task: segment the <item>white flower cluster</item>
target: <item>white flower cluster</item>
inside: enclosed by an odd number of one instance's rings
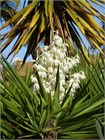
[[[68,44],[63,43],[62,38],[61,38],[56,34],[54,37],[53,43],[53,47],[49,50],[47,49],[49,48],[48,46],[44,46],[42,49],[42,53],[39,57],[35,62],[34,66],[33,66],[35,70],[37,70],[39,75],[41,78],[46,91],[47,93],[51,92],[52,96],[54,93],[56,80],[56,76],[58,67],[59,64],[60,80],[60,90],[61,96],[60,95],[61,100],[62,98],[67,91],[70,86],[72,86],[70,94],[73,98],[74,96],[74,94],[79,87],[80,81],[80,80],[85,79],[85,75],[83,71],[81,71],[72,75],[71,73],[71,69],[78,64],[79,64],[79,58],[77,54],[76,56],[71,58],[66,55],[67,54],[67,50],[65,46]],[[37,79],[35,75],[33,75],[32,74],[31,79],[34,84],[33,90],[35,91],[39,89],[39,85]]]

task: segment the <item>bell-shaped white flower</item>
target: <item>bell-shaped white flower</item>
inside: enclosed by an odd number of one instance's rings
[[[53,62],[54,65],[57,66],[61,63],[60,62],[58,59],[55,59]]]
[[[82,80],[86,78],[85,73],[82,71],[80,71],[80,79],[82,79]]]
[[[80,79],[80,73],[75,73],[72,75],[73,79],[77,79],[76,80]]]
[[[46,78],[47,76],[46,72],[42,71],[44,72],[40,71],[38,73],[41,78]]]
[[[32,75],[31,74],[31,79],[32,83],[37,83],[37,78]]]
[[[51,50],[51,51],[54,55],[57,51],[57,48],[55,47],[54,46]]]
[[[67,73],[69,72],[69,67],[67,66],[64,67],[64,72]]]
[[[79,87],[79,83],[77,82],[73,82],[72,88],[74,89],[78,89]]]
[[[39,84],[37,83],[35,83],[33,87],[34,92],[35,91],[39,90]]]

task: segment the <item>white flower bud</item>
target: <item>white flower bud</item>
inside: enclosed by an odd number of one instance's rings
[[[65,79],[65,75],[62,73],[60,73],[60,79],[66,80]]]
[[[52,67],[48,67],[48,73],[52,73],[53,72],[53,68]]]
[[[50,57],[48,60],[48,64],[54,63],[53,62],[53,58]]]
[[[62,86],[60,86],[60,90],[62,94],[63,93],[65,92],[65,88]]]
[[[65,85],[65,80],[61,79],[60,78],[60,83],[61,87],[63,85]]]
[[[53,74],[55,77],[57,73],[57,69],[54,69]]]

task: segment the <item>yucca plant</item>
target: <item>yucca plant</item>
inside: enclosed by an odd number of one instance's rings
[[[80,52],[78,52],[78,53],[80,57],[80,63],[83,65],[78,65],[78,67],[74,68],[73,71],[75,72],[81,70],[81,68],[82,66],[82,70],[85,72],[86,78],[87,76],[86,80],[88,83],[88,80],[91,80],[89,85],[89,89],[91,90],[93,94],[97,94],[99,92],[104,94],[104,87],[105,89],[104,82],[105,77],[104,70],[104,58],[98,54],[91,55],[91,58],[93,62],[92,61],[92,66],[89,66],[85,61]]]
[[[12,0],[1,0],[1,8],[2,18],[7,18],[7,21],[0,29],[2,30],[6,27],[13,25],[9,32],[3,35],[2,36],[0,40],[3,41],[7,39],[5,43],[2,44],[1,51],[2,52],[6,49],[11,42],[16,38],[16,42],[13,46],[9,54],[7,55],[9,56],[14,52],[16,55],[23,46],[27,46],[27,51],[24,57],[24,62],[29,55],[32,54],[32,56],[36,57],[34,53],[38,51],[38,43],[43,40],[44,44],[48,44],[52,45],[53,33],[56,30],[58,30],[60,35],[63,40],[64,41],[69,43],[69,51],[73,52],[72,51],[72,45],[74,41],[78,49],[80,49],[85,58],[86,58],[87,62],[91,62],[90,61],[82,44],[84,44],[85,47],[84,40],[81,38],[80,33],[81,32],[88,41],[90,44],[94,44],[95,47],[100,50],[101,53],[104,54],[98,44],[105,44],[104,39],[105,38],[103,29],[100,26],[94,19],[93,16],[98,18],[98,19],[103,21],[104,17],[103,13],[93,6],[95,4],[99,6],[103,6],[101,5],[105,3],[105,0],[95,1],[97,0],[88,0],[90,1],[82,0],[70,0],[66,1],[64,0],[60,1],[48,0],[41,1],[43,0],[28,0],[26,6],[27,7],[24,7],[19,11],[13,14],[12,15],[10,19],[8,19],[6,15],[8,14],[11,15],[11,9],[6,9],[3,5],[9,6],[9,3],[17,3],[17,6],[20,2],[20,0],[16,1]],[[78,33],[77,27],[81,31],[79,32]]]
[[[2,63],[5,71],[4,77],[6,77],[6,80],[2,80],[0,85],[1,91],[1,99],[0,103],[1,115],[1,137],[4,139],[23,139],[21,138],[30,139],[60,139],[60,138],[64,139],[68,138],[69,139],[92,139],[99,138],[98,133],[97,135],[97,130],[100,130],[99,123],[98,121],[95,125],[95,118],[101,121],[102,125],[104,124],[104,115],[103,111],[105,100],[103,96],[103,91],[99,91],[95,90],[93,95],[92,89],[90,85],[91,84],[89,80],[83,84],[84,86],[81,85],[81,89],[77,93],[75,99],[71,99],[69,95],[71,87],[61,100],[59,100],[59,89],[60,85],[59,66],[57,71],[56,80],[55,93],[52,98],[51,93],[47,94],[37,72],[37,77],[39,84],[41,90],[34,92],[29,88],[30,84],[29,80],[30,76],[24,81],[19,77],[17,73],[4,58],[4,62]],[[103,77],[99,80],[103,81]],[[96,130],[96,126],[98,126],[97,128]],[[102,134],[101,136],[102,139]]]

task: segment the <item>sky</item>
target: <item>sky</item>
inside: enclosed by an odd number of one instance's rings
[[[22,48],[19,52],[15,57],[20,57],[18,58],[23,59],[24,56],[26,51],[26,47],[22,47]],[[12,47],[15,42],[15,40],[11,42],[11,43],[6,50],[2,53],[4,57],[6,57],[8,53],[8,51],[9,53]],[[87,47],[89,46],[89,43],[88,42],[79,30],[77,29],[81,37],[84,41]],[[94,7],[98,9],[103,13],[105,13],[105,9],[105,5],[103,5],[104,8],[102,8],[94,4],[93,5]],[[8,31],[9,30],[9,26],[8,28],[2,30],[1,34],[2,34]],[[20,10],[23,4],[23,0],[21,0],[21,2],[19,6],[18,10]],[[31,61],[32,59],[31,54],[27,59],[26,61]],[[11,55],[8,60],[10,63],[10,61],[13,56],[14,55]],[[101,26],[101,21],[100,21],[96,19],[96,20]]]

